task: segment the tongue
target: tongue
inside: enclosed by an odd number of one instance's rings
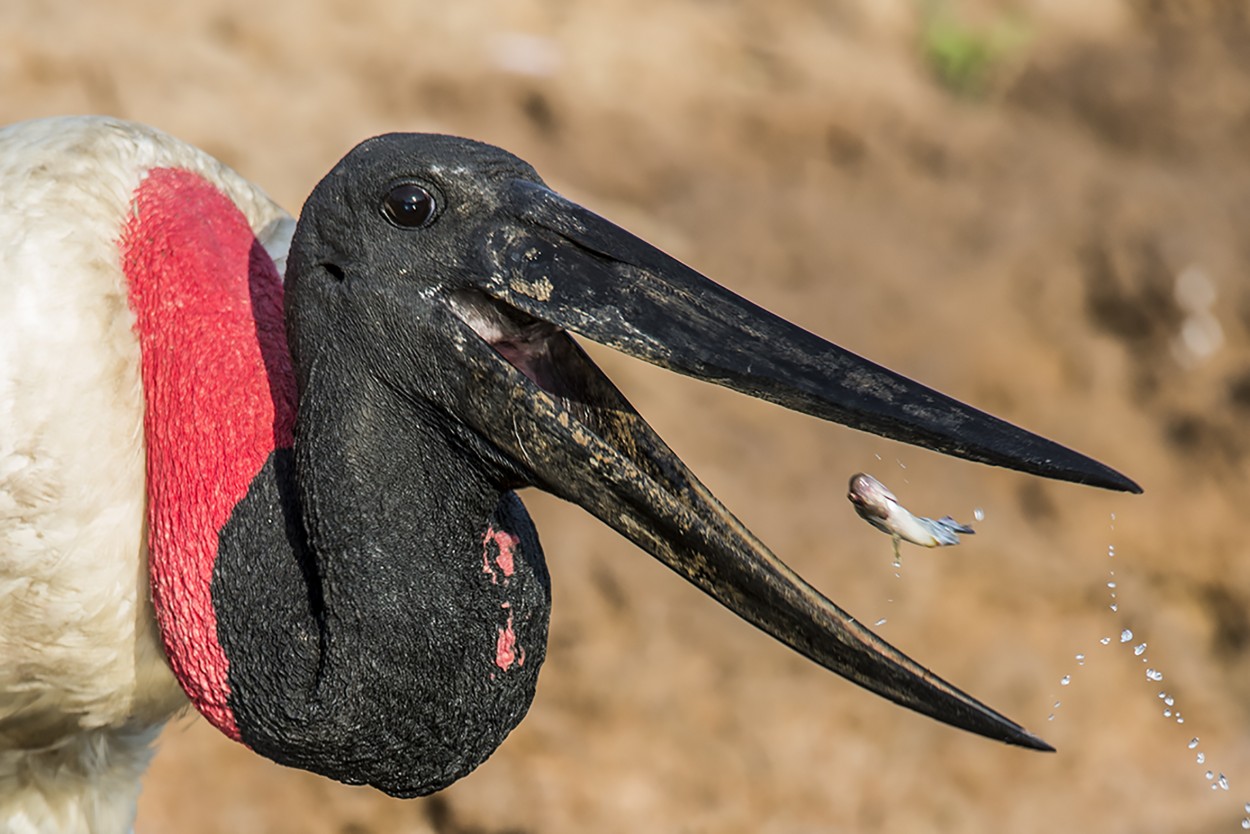
[[[548,323],[475,291],[461,291],[451,297],[451,307],[462,321],[507,361],[543,390],[555,396],[570,399],[579,399],[582,359],[568,351],[571,340],[566,332]]]

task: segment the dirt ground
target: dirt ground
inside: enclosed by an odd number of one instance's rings
[[[1250,394],[1250,11],[1240,0],[1030,0],[926,5],[908,0],[602,0],[242,2],[7,0],[0,15],[0,122],[71,112],[104,112],[151,123],[218,154],[294,211],[319,177],[357,140],[388,130],[437,130],[493,141],[531,161],[551,184],[759,303],[874,360],[1108,462],[1141,482],[1144,496],[1120,496],[955,461],[800,416],[596,350],[607,371],[709,486],[801,574],[918,660],[1042,735],[1060,750],[1050,756],[1007,748],[899,710],[804,661],[735,619],[581,511],[535,493],[524,496],[543,534],[557,598],[548,661],[532,713],[490,762],[438,797],[405,802],[269,764],[189,716],[168,728],[145,784],[136,831],[370,834],[377,832],[1207,832],[1239,830],[1250,788],[1250,568],[1245,531]],[[848,475],[870,470],[921,514],[986,515],[961,548],[907,552],[896,578],[888,540],[856,518],[843,496]]]

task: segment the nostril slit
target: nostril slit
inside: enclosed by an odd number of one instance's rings
[[[345,279],[345,274],[343,271],[337,264],[326,262],[319,265],[333,278],[339,282],[343,282]]]

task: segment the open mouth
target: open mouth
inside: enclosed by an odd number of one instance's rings
[[[1051,749],[1043,740],[942,680],[881,639],[797,575],[712,495],[575,342],[572,333],[653,364],[815,416],[957,457],[1114,489],[1141,491],[1132,481],[1095,460],[987,414],[859,357],[758,307],[621,229],[533,181],[512,180],[502,194],[512,224],[482,232],[474,288],[462,286],[444,298],[454,317],[474,334],[461,351],[467,366],[462,386],[444,393],[455,398],[458,418],[466,421],[518,479],[582,507],[736,614],[822,666],[896,703],[975,733],[1036,749]]]
[[[457,317],[500,356],[542,390],[559,399],[590,404],[591,391],[589,383],[593,366],[566,331],[477,290],[463,289],[450,294],[449,305]]]
[[[980,734],[1037,749],[1049,749],[1045,742],[940,679],[879,638],[798,576],[764,545],[703,486],[565,330],[477,290],[459,290],[449,299],[454,315],[480,339],[480,349],[473,354],[476,394],[472,397],[480,433],[523,474],[526,482],[583,507],[735,613],[823,666],[900,704]]]

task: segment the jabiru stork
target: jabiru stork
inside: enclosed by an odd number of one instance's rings
[[[487,759],[528,710],[545,652],[551,589],[537,534],[516,492],[532,485],[580,505],[737,614],[823,666],[889,700],[965,730],[1028,748],[1049,749],[1045,742],[908,659],[812,588],[763,545],[703,487],[576,344],[571,332],[655,364],[825,419],[963,458],[1110,489],[1140,491],[1119,472],[877,366],[757,307],[547,187],[529,164],[497,148],[453,136],[394,134],[369,139],[350,152],[313,190],[297,224],[257,188],[201,151],[150,128],[100,116],[29,121],[0,130],[0,826],[7,831],[124,831],[132,824],[138,784],[159,727],[188,700],[225,735],[278,762],[407,798],[442,789]]]

